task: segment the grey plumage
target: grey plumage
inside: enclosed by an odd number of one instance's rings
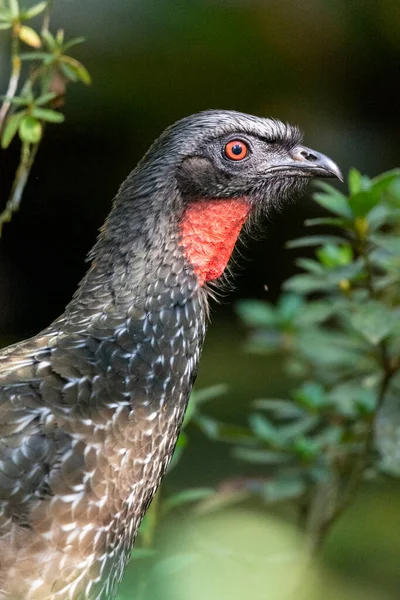
[[[227,111],[210,111],[181,120],[162,134],[120,188],[112,210],[90,255],[91,266],[64,314],[39,335],[3,350],[0,356],[0,599],[27,600],[108,600],[115,596],[138,526],[172,455],[196,372],[206,327],[207,294],[185,252],[181,224],[190,204],[200,198],[227,199],[245,195],[252,210],[280,200],[313,174],[334,174],[318,160],[294,161],[291,157],[301,140],[298,130],[282,123]],[[253,150],[251,160],[242,165],[232,165],[220,154],[224,143],[232,134],[246,139]]]

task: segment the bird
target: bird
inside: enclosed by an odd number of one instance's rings
[[[222,280],[235,245],[246,223],[302,192],[308,180],[315,176],[341,178],[339,167],[327,156],[303,146],[300,129],[280,121],[227,110],[208,110],[179,120],[160,135],[117,191],[111,210],[89,255],[90,266],[64,313],[39,334],[0,351],[0,600],[110,600],[116,596],[141,520],[161,481],[173,453],[196,374],[208,320],[208,307],[212,286]]]

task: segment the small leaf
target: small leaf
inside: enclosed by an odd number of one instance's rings
[[[58,112],[51,110],[52,109],[35,108],[31,113],[33,117],[47,122],[56,123],[61,123],[65,120],[65,116]]]
[[[278,429],[263,416],[257,413],[254,413],[249,416],[249,420],[250,426],[257,438],[265,442],[268,442],[274,446],[280,446],[280,440],[279,433]]]
[[[287,242],[286,247],[291,248],[296,248],[312,246],[328,244],[329,243],[343,243],[347,240],[341,237],[332,235],[315,235],[313,236],[307,236],[303,237]]]
[[[39,121],[35,118],[27,114],[23,119],[19,127],[19,133],[20,137],[23,142],[32,143],[37,143],[40,141],[42,134],[42,127]]]
[[[197,502],[204,499],[209,497],[215,494],[215,490],[211,488],[193,488],[191,489],[183,490],[167,498],[163,503],[162,507],[162,511],[164,515],[171,510],[189,503]]]
[[[351,227],[352,220],[348,219],[344,219],[336,217],[323,217],[317,218],[308,219],[304,222],[306,226],[312,226],[327,225],[336,227],[347,228]]]
[[[252,327],[269,326],[276,324],[277,320],[277,316],[276,311],[271,304],[257,300],[242,300],[237,303],[236,307],[236,311],[240,317],[247,325]]]
[[[21,60],[42,60],[46,59],[50,57],[53,59],[53,55],[46,52],[35,51],[31,52],[25,52],[20,55]]]
[[[52,34],[48,31],[44,31],[43,33],[42,31],[42,36],[49,50],[54,51],[56,48],[56,41]]]
[[[360,192],[367,191],[371,189],[371,181],[369,177],[361,175],[361,174],[356,168],[351,168],[349,174],[349,190],[351,196],[359,194]]]
[[[63,50],[64,52],[69,49],[75,46],[85,42],[87,40],[83,37],[77,37],[70,40],[66,43],[63,46]]]
[[[42,1],[28,9],[25,9],[23,12],[22,18],[26,20],[33,18],[38,15],[45,10],[47,6],[47,1]]]
[[[281,296],[278,305],[278,310],[281,322],[286,323],[291,323],[295,318],[299,311],[304,305],[304,299],[300,296],[296,294],[290,294],[286,293]]]
[[[238,447],[233,450],[233,455],[241,460],[252,463],[257,464],[265,464],[272,465],[281,464],[287,462],[290,457],[286,453],[260,449],[252,448],[253,449],[248,448]]]
[[[38,106],[42,106],[50,102],[57,97],[57,94],[53,92],[49,92],[42,95],[38,97],[35,101],[35,105]]]
[[[41,48],[41,40],[38,34],[30,27],[24,25],[19,28],[19,37],[21,41],[30,46],[36,48]]]
[[[320,383],[314,382],[306,382],[293,392],[294,399],[301,405],[314,410],[323,408],[331,404],[330,399],[326,395],[325,389]]]
[[[0,21],[6,21],[11,27],[13,21],[11,13],[8,9],[4,7],[0,7]]]
[[[9,0],[9,5],[11,14],[13,18],[18,18],[20,10],[19,7],[18,1],[16,0]]]
[[[8,118],[3,132],[1,145],[3,149],[6,149],[10,144],[12,140],[17,132],[22,119],[26,114],[23,110],[23,112],[16,113]]]
[[[62,68],[67,67],[67,71],[74,73],[75,77],[88,86],[91,82],[91,77],[87,69],[80,62],[73,58],[68,56],[62,56],[60,60],[60,65]]]
[[[348,218],[352,219],[353,215],[346,196],[339,192],[337,189],[322,181],[316,183],[317,186],[323,189],[326,193],[314,193],[313,198],[318,204],[332,212],[342,217]]]
[[[194,420],[203,433],[212,439],[219,441],[231,442],[248,442],[254,439],[250,430],[244,427],[243,427],[222,423],[208,416],[197,415]]]
[[[273,416],[277,418],[291,418],[298,417],[304,414],[304,411],[292,401],[280,399],[259,399],[253,402],[253,404],[256,408],[267,411]]]
[[[11,28],[12,26],[10,23],[6,23],[0,22],[0,30],[6,30]]]
[[[351,319],[351,323],[355,330],[362,334],[372,345],[377,345],[390,334],[397,321],[396,316],[382,303],[374,300],[370,300],[362,305],[358,305],[356,310]]]
[[[356,217],[364,217],[377,205],[380,200],[380,195],[372,192],[373,191],[362,191],[355,195],[352,195],[349,199],[349,203],[353,212]]]
[[[218,384],[210,386],[200,389],[196,389],[194,393],[194,400],[197,405],[202,404],[221,396],[228,392],[228,386],[225,384]]]
[[[316,254],[320,262],[326,267],[330,268],[348,265],[352,261],[353,257],[353,253],[352,248],[349,244],[338,245],[334,244],[327,244],[322,247],[316,250]]]

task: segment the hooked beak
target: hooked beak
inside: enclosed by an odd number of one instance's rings
[[[343,182],[343,176],[337,164],[324,154],[318,152],[303,146],[298,146],[291,151],[289,161],[280,164],[269,169],[270,172],[283,171],[290,175],[295,175],[303,177],[336,177]]]
[[[291,155],[293,160],[292,167],[301,169],[304,173],[310,176],[331,177],[336,177],[343,182],[343,176],[337,164],[324,154],[318,152],[303,146],[298,146],[292,151]]]

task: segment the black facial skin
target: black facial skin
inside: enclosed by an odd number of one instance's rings
[[[177,170],[177,180],[183,196],[187,198],[233,198],[245,196],[252,200],[268,199],[271,193],[276,197],[284,199],[289,192],[301,192],[310,178],[315,176],[330,177],[341,177],[340,171],[333,161],[321,154],[300,145],[300,137],[296,130],[285,138],[267,139],[243,133],[239,130],[233,134],[203,141],[194,155],[186,157]],[[236,139],[248,147],[247,155],[241,160],[230,159],[225,152],[226,145]]]

